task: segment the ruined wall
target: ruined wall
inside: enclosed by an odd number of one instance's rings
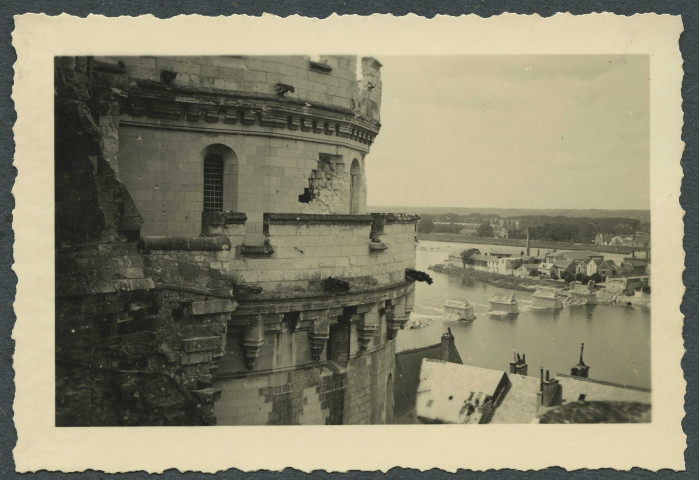
[[[233,306],[230,301],[209,302],[201,295],[197,301],[188,293],[141,291],[82,297],[65,297],[57,299],[56,364],[56,426],[185,425],[216,424],[212,406],[220,393],[212,388],[212,375],[225,347],[226,320]]]
[[[119,72],[101,71],[82,58],[57,58],[55,64],[55,89],[56,301],[55,305],[56,385],[56,426],[130,425],[198,425],[215,423],[211,405],[219,393],[211,388],[212,375],[225,348],[227,321],[236,305],[229,299],[209,298],[207,289],[226,290],[222,278],[189,262],[183,262],[176,276],[184,286],[193,276],[205,288],[198,293],[156,288],[163,283],[147,258],[139,253],[137,246],[141,217],[128,191],[115,175],[118,161],[114,148],[118,131],[113,117],[114,109],[108,94],[110,83],[118,84]]]
[[[97,126],[92,110],[102,108],[93,101],[91,83],[88,79],[86,58],[57,57],[55,61],[54,77],[55,89],[55,158],[54,162],[55,196],[56,244],[96,244],[100,242],[125,242],[137,239],[142,220],[127,190],[117,179],[107,159],[109,143],[104,140],[107,134],[116,135],[116,127],[112,125]]]

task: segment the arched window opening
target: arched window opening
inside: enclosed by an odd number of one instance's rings
[[[361,173],[359,163],[357,159],[354,159],[351,165],[350,174],[350,214],[358,214],[359,210],[361,183]]]
[[[203,200],[203,211],[207,213],[223,211],[223,192],[224,164],[223,157],[215,153],[208,153],[204,160],[204,177]]]

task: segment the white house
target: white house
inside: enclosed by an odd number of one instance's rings
[[[599,258],[591,258],[587,263],[586,265],[586,269],[585,274],[588,276],[592,276],[593,274],[598,273],[598,269],[600,264],[602,264],[603,260]]]
[[[538,269],[540,276],[550,277],[552,273],[555,273],[556,271],[554,264],[551,262],[544,262],[540,264],[539,265]]]

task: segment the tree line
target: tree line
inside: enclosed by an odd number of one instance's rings
[[[650,224],[642,222],[637,219],[620,217],[604,218],[577,217],[534,215],[502,218],[496,215],[471,214],[467,215],[447,214],[438,215],[423,215],[418,225],[418,233],[450,233],[454,234],[463,233],[483,237],[493,237],[496,230],[500,231],[505,230],[509,238],[525,239],[528,228],[532,240],[560,241],[569,241],[583,243],[592,242],[598,234],[618,236],[632,235],[636,232],[650,232]],[[477,228],[466,228],[463,224],[478,224]]]

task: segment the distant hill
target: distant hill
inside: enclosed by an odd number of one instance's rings
[[[644,223],[650,223],[650,210],[617,210],[595,209],[528,209],[506,208],[481,208],[459,207],[412,207],[390,206],[381,206],[377,207],[369,206],[367,211],[374,212],[395,212],[436,215],[450,213],[461,215],[467,215],[475,213],[487,215],[498,215],[503,218],[507,217],[537,215],[600,218],[626,218],[637,219]]]

